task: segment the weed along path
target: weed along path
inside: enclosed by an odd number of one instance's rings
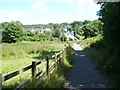
[[[85,51],[78,45],[77,44],[73,44],[73,47],[76,53],[75,59],[73,65],[72,69],[69,71],[65,86],[65,88],[71,89],[84,88],[109,88],[109,84],[107,79],[98,71],[95,68],[95,63],[91,61],[89,57]]]

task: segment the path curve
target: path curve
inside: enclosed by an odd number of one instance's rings
[[[65,85],[65,87],[70,89],[83,88],[107,88],[109,87],[109,83],[107,79],[97,70],[95,68],[95,63],[90,60],[90,58],[84,50],[78,45],[74,43],[73,46],[74,49],[76,54],[73,66],[71,70],[69,71],[68,76],[66,81],[67,81]]]

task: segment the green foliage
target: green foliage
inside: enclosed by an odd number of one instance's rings
[[[80,40],[85,38],[84,37],[84,36],[77,34],[76,33],[75,37]]]
[[[89,41],[89,52],[91,53],[92,59],[96,62],[97,66],[98,69],[108,77],[111,82],[112,85],[111,86],[117,89],[117,88],[119,89],[120,88],[119,83],[120,85],[120,71],[119,73],[120,67],[120,54],[119,56],[120,50],[120,43],[119,41],[120,35],[119,25],[120,19],[119,20],[120,16],[119,9],[120,11],[120,5],[119,1],[118,3],[108,2],[104,2],[106,3],[100,3],[101,5],[101,9],[98,14],[100,17],[100,21],[101,19],[104,24],[103,27],[103,39],[99,40],[98,40],[95,42],[91,42],[91,45]]]
[[[104,26],[104,32],[103,30],[104,34],[104,38],[106,42],[107,41],[106,45],[107,43],[108,45],[111,44],[110,47],[115,47],[116,49],[116,45],[118,48],[120,45],[120,43],[118,39],[120,38],[119,32],[120,34],[119,25],[119,20],[120,22],[119,18],[120,14],[118,12],[120,8],[120,3],[103,3],[101,7],[101,9],[99,13],[99,15],[103,16],[102,17],[101,20],[105,23]]]
[[[93,37],[98,35],[101,34],[102,34],[102,29],[103,23],[99,20],[95,20],[90,22],[88,22],[85,26],[84,24],[83,31],[84,33],[82,34],[86,37],[85,38],[89,37]]]
[[[4,26],[2,34],[2,42],[11,43],[13,42],[14,43],[22,40],[21,39],[21,38],[23,34],[23,30],[21,25],[16,23],[17,22],[9,22],[11,23],[6,23],[8,24]]]
[[[103,50],[102,53],[104,53],[103,57],[107,57],[108,58],[104,58],[100,61],[103,61],[103,65],[100,65],[101,69],[107,74],[112,81],[113,86],[119,88],[120,88],[119,83],[120,85],[120,71],[119,73],[120,67],[120,54],[119,56],[120,50],[120,44],[119,40],[120,36],[119,24],[120,20],[119,17],[120,19],[120,12],[119,14],[120,7],[120,3],[118,2],[113,2],[115,3],[111,2],[112,3],[108,2],[106,3],[101,3],[101,9],[98,14],[100,14],[98,15],[102,17],[100,19],[103,21],[104,25],[103,29],[104,43],[103,41],[104,45],[103,47],[107,48]]]
[[[60,41],[66,41],[67,39],[66,35],[64,34],[63,34],[60,39],[62,40]]]
[[[89,20],[84,20],[83,25],[85,25],[91,21]]]
[[[61,60],[61,64],[59,65],[58,69],[53,72],[54,73],[50,75],[50,79],[44,81],[40,83],[41,84],[36,87],[33,88],[61,88],[62,88],[65,82],[65,77],[67,74],[67,73],[71,66],[72,65],[75,54],[73,49],[70,47],[66,52],[65,51]],[[28,71],[27,71],[15,77],[14,78],[7,81],[3,83],[3,89],[7,89],[8,88],[12,89],[16,87],[21,83],[27,79],[31,78],[31,70],[30,70]],[[13,60],[6,60],[4,61],[9,62],[5,64],[7,65],[5,66],[4,67],[4,68],[7,67],[10,69],[14,67],[15,71],[17,69],[19,69],[25,66],[32,63],[31,62],[30,57],[29,59],[27,58],[22,59],[24,60],[20,59],[16,59],[19,61]],[[50,44],[46,46],[48,46],[49,47],[44,46],[47,45],[44,43],[46,42],[41,42],[41,44],[39,42],[40,47],[41,45],[42,44],[41,50],[42,49],[44,48],[42,47],[46,47],[46,49],[49,49],[47,50],[45,50],[47,51],[42,53],[45,54],[49,54],[49,55],[51,54],[52,55],[56,53],[54,52],[51,53],[51,52],[52,51],[56,50],[56,49],[55,45],[56,47],[57,45],[59,49],[57,49],[57,50],[60,50],[64,47],[64,44],[58,43],[56,44],[55,42],[54,44],[50,42],[48,43],[47,41],[46,43]],[[42,62],[44,63],[41,63],[41,65],[37,67],[37,73],[39,70],[38,68],[41,68],[42,70],[46,68],[46,66],[45,68],[46,62]],[[27,83],[29,84],[24,87],[27,87],[29,89],[34,87],[32,86],[34,85]],[[29,47],[25,45],[28,44],[26,45],[32,44],[31,47],[36,44],[33,43],[27,43],[23,45],[27,47]],[[24,43],[19,43],[18,45],[16,44],[13,44],[13,46],[16,46],[18,47],[19,45],[21,45]],[[37,80],[39,84],[39,82],[41,81],[38,81],[42,79],[40,78]],[[52,61],[51,63],[52,59],[50,62],[49,64],[53,63]],[[21,67],[20,66],[18,67],[16,66],[21,65]],[[49,51],[50,50],[51,50],[50,52],[50,53],[48,53]],[[9,67],[7,64],[9,63]],[[5,65],[4,63],[6,62],[4,62],[3,65]],[[62,44],[62,48],[61,46]],[[28,55],[27,56],[28,58]]]
[[[76,34],[81,34],[81,28],[80,28],[83,24],[83,22],[79,21],[73,21],[75,22],[71,23],[72,29],[69,30],[73,30],[75,33]]]
[[[3,39],[2,37],[3,42],[8,42],[8,43],[12,42],[23,41],[51,41],[58,40],[58,39],[62,41],[66,41],[66,38],[63,32],[65,32],[62,30],[66,29],[70,32],[74,32],[74,34],[79,40],[82,37],[90,37],[95,36],[101,33],[102,26],[100,20],[91,21],[87,21],[87,20],[83,22],[79,21],[74,21],[74,22],[69,24],[67,23],[55,24],[51,23],[47,24],[43,24],[27,25],[23,25],[18,21],[14,22],[10,22],[10,23],[16,23],[16,25],[20,25],[18,27],[13,29],[14,28],[12,27],[16,27],[15,24],[14,25],[14,26],[13,25],[9,25],[9,22],[4,22],[5,23],[0,24],[0,26],[2,26],[4,30],[3,30]],[[21,31],[19,30],[20,28],[37,29],[44,29],[48,28],[52,30],[50,32],[44,31],[46,32],[41,33],[37,31],[25,31],[21,32],[21,36],[19,32],[19,35],[17,31]],[[5,34],[8,33],[9,30],[11,32],[9,34]],[[11,39],[6,39],[9,37]],[[9,29],[7,30],[4,29]],[[14,36],[13,34],[14,31]]]
[[[63,48],[64,47],[64,43],[53,42],[47,41],[45,42],[22,42],[10,44],[2,43],[2,61],[3,59],[2,66],[3,64],[2,69],[2,73],[5,74],[8,72],[12,71],[16,69],[21,68],[26,65],[31,64],[31,61],[35,59],[36,60],[38,60],[44,57],[48,54],[50,54],[50,55],[59,50]],[[46,51],[46,53],[42,52],[45,51]],[[8,64],[10,65],[7,65]]]
[[[9,73],[18,69],[20,69],[31,64],[33,60],[34,61],[37,61],[41,59],[42,58],[46,57],[47,55],[51,55],[50,56],[54,54],[60,50],[63,49],[65,43],[61,43],[48,41],[44,42],[46,41],[42,42],[20,42],[8,44],[4,43],[2,43],[2,51],[3,49],[2,56],[2,75],[9,74]],[[21,83],[26,80],[30,78],[31,78],[31,70],[27,71],[17,76],[12,79],[9,80],[2,83],[3,88],[5,89],[9,88],[11,89],[17,87]],[[45,68],[46,63],[43,62],[40,66],[37,67],[37,73],[38,71],[38,67],[42,69],[46,69]]]
[[[37,87],[40,88],[38,87],[44,88],[48,88],[46,89],[51,88],[57,88],[55,89],[60,88],[64,88],[65,81],[65,77],[66,77],[70,68],[72,67],[73,61],[75,57],[75,53],[73,49],[73,48],[70,47],[70,48],[66,50],[63,54],[63,56],[61,60],[61,62],[57,70],[53,71],[55,72],[50,76],[50,79],[44,81]]]
[[[97,42],[103,39],[103,36],[101,35],[99,35],[94,37],[83,39],[85,40],[80,40],[76,43],[81,44],[79,45],[83,48],[89,48],[93,45],[92,44]]]
[[[60,38],[59,37],[61,36],[61,32],[60,29],[55,29],[52,34],[53,36],[54,37]]]
[[[74,41],[74,39],[69,37],[69,41]]]
[[[22,41],[37,41],[38,40],[38,36],[37,33],[29,31],[28,32],[24,32],[24,36],[22,37]]]

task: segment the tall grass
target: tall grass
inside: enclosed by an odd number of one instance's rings
[[[58,68],[57,67],[57,71],[56,69],[51,76],[50,77],[50,78],[44,81],[39,85],[38,84],[37,88],[47,88],[45,89],[52,88],[56,88],[56,90],[59,88],[64,88],[65,80],[66,77],[70,68],[72,67],[73,61],[75,57],[75,53],[73,49],[70,47],[70,48],[66,50],[63,54],[63,56],[61,60],[61,62]]]
[[[33,60],[34,61],[37,61],[46,56],[47,55],[52,55],[56,52],[57,52],[62,49],[63,49],[63,48],[65,44],[66,43],[58,42],[50,42],[46,41],[48,42],[22,42],[10,44],[3,43],[2,46],[3,44],[2,51],[3,51],[2,56],[2,75],[9,74],[9,73],[18,69],[20,69],[26,66],[31,64]],[[17,86],[23,81],[27,79],[31,78],[31,70],[28,71],[23,73],[9,80],[2,83],[3,88],[15,88]],[[41,63],[41,66],[38,67],[41,68],[41,69],[45,67],[45,63],[43,63],[42,65]]]
[[[31,64],[32,60],[38,60],[44,57],[48,54],[53,54],[58,51],[64,47],[64,43],[52,42],[28,42],[26,43],[17,43],[9,44],[3,43],[2,46],[2,62],[3,60],[2,65],[2,74],[6,74],[12,71],[23,67],[27,65]]]
[[[50,79],[48,79],[40,83],[37,87],[33,87],[32,84],[30,84],[31,86],[26,87],[29,88],[48,88],[46,89],[51,88],[62,88],[64,87],[65,79],[66,76],[68,71],[72,66],[73,60],[75,55],[74,51],[70,46],[70,48],[66,50],[63,54],[63,58],[62,56],[61,62],[57,70],[54,71],[53,74],[50,75]],[[25,72],[25,73],[18,76],[10,80],[7,80],[9,81],[3,83],[3,88],[15,88],[17,86],[23,81],[30,78],[31,73],[32,72],[29,71]],[[44,66],[38,66],[42,68]]]

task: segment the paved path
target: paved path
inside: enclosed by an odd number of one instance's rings
[[[73,67],[69,72],[67,79],[66,86],[65,84],[66,88],[72,89],[81,88],[107,88],[109,87],[107,79],[98,71],[95,68],[95,63],[91,61],[89,57],[85,51],[78,45],[77,44],[73,44],[73,48],[75,49],[76,55],[74,62]]]

